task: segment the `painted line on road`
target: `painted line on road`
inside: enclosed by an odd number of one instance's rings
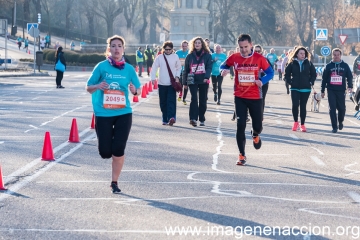
[[[357,193],[353,191],[348,191],[350,192],[347,192],[350,197],[357,203],[360,204],[360,195]]]
[[[4,142],[5,141],[0,141],[0,144],[3,144]]]
[[[317,165],[321,166],[325,166],[325,163],[320,159],[316,156],[312,156],[310,157]]]
[[[348,118],[345,118],[345,119],[358,126],[360,126],[360,124],[357,123],[353,121]]]
[[[292,134],[289,134],[290,137],[296,140],[300,140],[299,139],[296,135]]]
[[[324,153],[318,149],[314,147],[310,147],[313,149],[317,151],[320,155],[324,155]]]
[[[218,120],[218,124],[216,130],[217,134],[217,138],[218,144],[216,148],[216,152],[217,153],[213,154],[213,158],[212,169],[216,171],[221,172],[227,173],[227,171],[224,171],[217,168],[219,155],[221,154],[221,149],[224,145],[224,141],[222,139],[223,135],[221,129],[221,122],[222,124],[221,116],[221,112],[220,114],[218,107],[217,109],[216,117]]]
[[[327,216],[336,217],[335,220],[338,217],[350,219],[360,220],[360,218],[347,216],[345,215],[331,214],[318,212],[318,211],[311,210],[310,208],[302,208],[297,210],[301,211],[314,214],[318,215],[322,215]],[[340,209],[338,208],[342,209],[346,207],[334,207],[338,209]],[[349,203],[343,202],[341,202],[347,204]],[[322,208],[316,208],[319,209],[324,209]],[[330,207],[326,208],[329,209],[329,208]]]
[[[282,125],[284,123],[280,120],[276,120],[276,123]]]
[[[356,170],[353,170],[349,168],[358,164],[357,162],[351,164],[345,165],[344,170],[351,172],[351,173],[345,175],[345,176],[349,176],[355,174],[360,173],[360,171]]]

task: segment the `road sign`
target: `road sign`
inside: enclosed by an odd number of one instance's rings
[[[348,35],[341,34],[343,35],[339,35],[340,40],[341,44],[344,44],[346,40],[348,37]]]
[[[40,32],[38,28],[31,27],[29,31],[28,32],[29,35],[35,38],[39,37]]]
[[[29,35],[30,33],[29,32],[32,26],[33,27],[37,29],[38,27],[38,23],[27,23],[27,30]]]
[[[316,40],[327,40],[328,38],[328,29],[316,29]]]
[[[322,50],[320,51],[323,56],[329,56],[331,52],[331,51],[330,47],[326,46],[324,46],[320,49]]]

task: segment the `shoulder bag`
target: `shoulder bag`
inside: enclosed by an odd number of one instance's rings
[[[55,65],[55,70],[62,72],[65,72],[65,66],[60,60],[60,54],[58,57],[58,60],[56,64]]]
[[[171,82],[172,87],[174,88],[176,92],[178,92],[182,91],[182,87],[180,83],[181,82],[176,82],[176,81],[172,73],[167,60],[165,56],[165,55],[162,56],[164,57],[167,67]]]

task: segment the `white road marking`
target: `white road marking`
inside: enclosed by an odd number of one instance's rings
[[[312,156],[310,157],[317,165],[321,166],[325,166],[325,163],[320,159],[316,156]]]
[[[218,124],[216,130],[218,134],[217,135],[218,146],[216,148],[216,152],[213,156],[213,158],[212,169],[216,171],[222,172],[226,172],[227,171],[220,170],[217,168],[218,162],[218,158],[221,153],[221,149],[224,145],[224,141],[222,139],[223,135],[221,129],[221,122],[222,124],[221,117],[221,113],[217,112],[216,117],[218,120]],[[217,111],[219,111],[218,108]]]
[[[280,120],[276,120],[276,123],[282,125],[284,123]]]
[[[301,211],[306,212],[318,215],[322,215],[327,216],[335,217],[336,220],[338,217],[350,219],[360,220],[360,218],[356,217],[352,217],[343,215],[331,214],[323,213],[311,210],[308,208],[302,208],[297,210]],[[339,208],[345,208],[343,207],[336,207]],[[350,203],[342,202],[348,204]],[[319,209],[321,209],[320,207]]]
[[[314,147],[310,147],[313,149],[317,151],[320,155],[324,155],[324,153],[318,149]]]
[[[358,193],[351,191],[349,191],[348,194],[355,202],[360,204],[360,195]]]
[[[0,141],[0,144],[3,144],[4,142],[5,141]]]
[[[35,100],[41,97],[39,96],[40,97],[36,97],[30,100]]]
[[[344,170],[351,172],[351,173],[345,175],[345,176],[349,176],[355,174],[360,173],[360,171],[350,169],[350,167],[354,166],[358,164],[357,162],[351,164],[345,165]]]
[[[289,134],[290,137],[296,140],[300,139],[296,136],[297,135],[292,134]]]
[[[354,124],[360,126],[360,124],[357,123],[353,121],[348,118],[345,118],[345,119]]]

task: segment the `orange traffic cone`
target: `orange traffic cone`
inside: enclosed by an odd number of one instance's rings
[[[136,66],[136,72],[138,72],[138,66]]]
[[[154,85],[154,89],[158,89],[158,80],[156,78]]]
[[[91,124],[90,128],[93,129],[95,128],[95,119],[94,114],[93,112]]]
[[[4,185],[3,181],[2,170],[2,169],[0,165],[0,191],[7,190]]]
[[[47,131],[45,134],[43,149],[42,154],[42,160],[47,161],[51,161],[55,160],[53,151],[52,144],[49,131],[48,133]]]
[[[145,85],[143,85],[141,96],[143,98],[147,98],[146,89],[145,90]]]
[[[75,143],[80,142],[79,133],[78,135],[78,130],[77,125],[75,117],[72,121],[72,124],[69,137],[69,142],[71,142]]]
[[[147,82],[145,85],[146,90],[146,94],[149,95],[149,84]]]
[[[152,86],[152,81],[150,80],[148,84],[149,89],[148,87],[149,92],[152,92],[153,91]]]
[[[30,50],[28,50],[28,54],[31,54]]]
[[[134,95],[133,98],[133,102],[139,102],[138,96],[136,95]]]

